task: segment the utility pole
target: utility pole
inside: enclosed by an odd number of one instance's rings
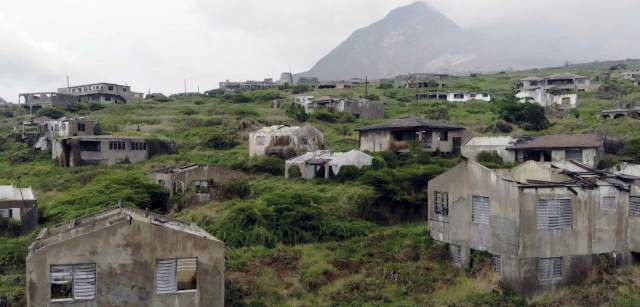
[[[365,76],[365,99],[368,99],[368,76]]]
[[[187,81],[185,77],[184,82],[184,96],[186,99],[187,95]]]
[[[67,87],[68,91],[67,94],[70,94],[70,86],[69,77],[70,76],[66,75]]]
[[[289,70],[290,76],[289,74],[290,80],[290,86],[291,86],[295,85],[293,84],[294,82],[292,73],[291,66]]]

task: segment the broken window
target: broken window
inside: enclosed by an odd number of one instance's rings
[[[194,180],[192,184],[194,185],[195,192],[198,194],[209,194],[208,185],[208,181],[204,180]]]
[[[158,260],[156,268],[156,293],[161,294],[166,294],[175,293],[179,291],[197,290],[197,258],[180,258],[178,259]]]
[[[537,217],[537,226],[538,230],[552,230],[571,229],[572,225],[572,212],[571,199],[542,199],[537,201],[536,205]]]
[[[100,152],[101,150],[101,143],[97,141],[80,141],[79,144],[80,151]]]
[[[435,215],[448,216],[449,211],[448,204],[448,192],[434,192],[434,211]]]
[[[538,276],[539,281],[545,281],[562,278],[562,257],[556,257],[554,258],[539,258]]]
[[[492,255],[491,260],[492,264],[492,268],[494,272],[499,273],[502,271],[502,260],[500,255]]]
[[[440,134],[440,140],[443,141],[448,141],[448,131],[442,131]]]
[[[78,123],[77,126],[77,130],[83,132],[85,131],[86,127],[85,128],[85,123]]]
[[[50,268],[50,282],[51,300],[90,300],[95,298],[96,288],[96,264],[75,264],[73,265],[52,265]]]
[[[457,99],[462,99],[464,98],[464,94],[458,93],[460,94],[454,94],[454,98]]]
[[[583,151],[579,149],[577,150],[566,150],[565,154],[566,158],[566,160],[571,160],[582,163],[583,161]]]
[[[640,197],[638,196],[630,196],[629,216],[640,216]]]
[[[147,146],[146,142],[132,142],[131,145],[131,150],[147,150]]]
[[[603,197],[602,198],[601,205],[601,209],[604,210],[615,210],[616,204],[616,198],[613,196],[605,196]]]
[[[109,149],[113,151],[121,151],[126,149],[126,143],[123,141],[110,141],[109,144]]]
[[[265,144],[265,138],[266,140],[265,136],[256,136],[256,145],[260,146],[264,146]]]
[[[488,225],[490,221],[490,206],[489,197],[472,196],[472,222],[477,224],[481,224]]]

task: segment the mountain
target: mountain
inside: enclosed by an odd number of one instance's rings
[[[630,41],[623,36],[610,33],[599,35],[592,31],[586,36],[582,27],[558,26],[558,22],[506,24],[501,24],[469,29],[463,29],[447,17],[423,2],[415,3],[395,9],[380,21],[356,31],[309,70],[295,77],[316,77],[322,80],[349,79],[353,77],[386,78],[405,73],[417,72],[458,74],[476,72],[496,72],[502,70],[515,70],[562,65],[565,61],[576,62],[587,62],[599,59],[629,57],[640,51],[640,46],[629,47]]]

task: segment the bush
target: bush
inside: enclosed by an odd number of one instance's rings
[[[184,115],[189,116],[194,115],[198,113],[195,109],[188,107],[183,107],[182,109],[181,107],[180,113]]]
[[[291,88],[292,94],[299,94],[307,92],[311,90],[311,86],[299,84],[292,87]]]
[[[113,206],[120,200],[127,206],[134,206],[142,209],[147,208],[158,212],[165,213],[167,209],[169,193],[162,187],[153,183],[142,171],[132,170],[134,171],[121,171],[97,177],[80,188],[74,189],[55,198],[44,210],[45,217],[59,221],[92,214]]]
[[[635,88],[632,82],[627,80],[610,80],[604,82],[598,89],[598,97],[602,99],[614,99],[631,94],[635,89]]]
[[[513,127],[508,123],[502,120],[499,120],[486,127],[484,130],[485,133],[509,133],[513,131]]]
[[[357,236],[365,235],[372,226],[368,223],[349,220],[337,215],[318,204],[319,196],[309,193],[304,193],[277,191],[266,195],[261,201],[245,203],[231,208],[220,221],[213,226],[212,232],[229,246],[234,247],[262,245],[273,248],[279,242],[291,245],[322,241],[344,240]]]
[[[436,102],[432,102],[427,104],[426,110],[422,112],[424,113],[426,118],[434,120],[445,120],[449,119],[449,115],[448,110],[449,106],[447,102],[443,102],[440,101]]]
[[[52,107],[41,108],[37,113],[37,116],[43,116],[48,117],[54,119],[58,119],[65,116],[65,112],[59,109]]]
[[[514,101],[508,101],[503,103],[499,104],[499,111],[498,111],[500,118],[507,122],[515,124],[526,130],[540,131],[549,127],[549,122],[545,115],[545,111],[543,107],[539,105],[527,102],[528,103],[521,103]]]
[[[247,95],[243,93],[235,93],[231,94],[226,94],[221,97],[222,100],[226,102],[239,104],[244,103],[250,103],[252,102],[252,98]]]
[[[287,111],[287,115],[292,118],[299,122],[306,122],[309,118],[310,116],[305,111],[303,106],[296,104],[292,104],[290,108]]]
[[[380,89],[384,90],[391,89],[395,86],[391,83],[382,83],[377,86],[378,89]]]
[[[501,164],[504,162],[501,156],[495,151],[483,151],[479,153],[477,158],[479,163],[492,163]]]
[[[349,182],[356,181],[361,174],[362,172],[360,169],[355,166],[351,165],[347,165],[340,168],[340,172],[335,177],[336,181],[344,183],[345,182]]]
[[[239,145],[234,134],[227,132],[217,132],[207,139],[206,144],[207,147],[219,150],[226,150],[234,148]]]
[[[249,197],[251,193],[251,189],[249,184],[247,180],[240,179],[236,179],[226,183],[217,184],[218,195],[220,195],[220,201],[230,200],[236,198],[244,199]]]
[[[277,176],[281,176],[284,175],[284,160],[278,158],[272,157],[262,157],[258,158],[254,158],[243,164],[234,166],[234,168],[239,169],[245,172],[253,174],[261,173],[265,173]]]
[[[21,231],[21,227],[20,223],[15,220],[11,218],[8,218],[0,217],[0,237],[14,237],[19,236]]]
[[[323,121],[329,123],[334,123],[337,121],[337,117],[335,113],[333,113],[323,110],[319,110],[312,113],[312,118],[313,118],[319,121]]]

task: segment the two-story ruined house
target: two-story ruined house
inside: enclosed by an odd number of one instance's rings
[[[561,73],[548,76],[544,78],[536,77],[528,77],[517,81],[516,86],[517,92],[516,97],[520,98],[522,102],[531,101],[545,107],[556,106],[561,109],[567,109],[576,108],[578,103],[577,97],[577,92],[590,90],[591,86],[591,82],[589,78],[580,75],[568,73]]]
[[[249,154],[251,157],[269,155],[276,155],[288,158],[292,157],[298,152],[305,152],[323,149],[324,143],[324,134],[319,130],[311,125],[307,125],[300,127],[296,126],[278,125],[264,127],[249,134]]]
[[[57,138],[52,145],[52,159],[57,160],[60,166],[74,167],[84,165],[113,165],[119,163],[136,163],[149,159],[149,148],[146,140],[142,138],[134,137],[106,135],[87,135],[62,138]]]
[[[143,93],[131,92],[131,87],[127,85],[122,85],[110,83],[95,83],[91,84],[67,87],[58,89],[58,94],[69,95],[75,98],[75,102],[100,103],[126,103],[130,102],[134,99],[143,99]]]
[[[596,134],[564,134],[560,135],[551,135],[521,138],[509,145],[506,149],[515,153],[516,160],[521,162],[531,160],[542,162],[559,162],[571,160],[585,164],[591,167],[596,167],[600,161],[604,156],[604,142],[605,138]]]
[[[632,253],[638,253],[640,246],[640,189],[612,174],[594,170],[578,163],[574,163],[575,172],[550,167],[538,162],[529,161],[511,170],[491,170],[469,159],[428,182],[428,221],[431,237],[438,241],[448,243],[453,262],[461,267],[469,267],[472,252],[481,251],[491,253],[494,268],[507,286],[521,293],[532,294],[555,289],[559,287],[586,279],[599,259],[604,256],[619,264],[628,263]]]
[[[189,164],[180,166],[155,170],[149,174],[154,182],[166,188],[170,194],[170,199],[180,198],[182,206],[196,205],[206,203],[213,200],[219,199],[225,195],[219,195],[224,191],[220,191],[221,185],[237,180],[247,178],[244,173],[217,166],[194,164]]]
[[[199,307],[224,307],[224,280],[225,262],[224,258],[225,244],[195,225],[185,223],[162,216],[137,210],[117,208],[100,213],[72,220],[66,223],[44,229],[30,247],[26,262],[27,306],[121,306],[142,307],[146,306]]]
[[[359,133],[360,150],[372,152],[393,151],[395,152],[408,150],[411,145],[415,143],[423,149],[430,152],[451,153],[459,153],[465,137],[465,131],[464,127],[418,118],[408,118],[387,121],[381,124],[367,126],[356,129]]]

